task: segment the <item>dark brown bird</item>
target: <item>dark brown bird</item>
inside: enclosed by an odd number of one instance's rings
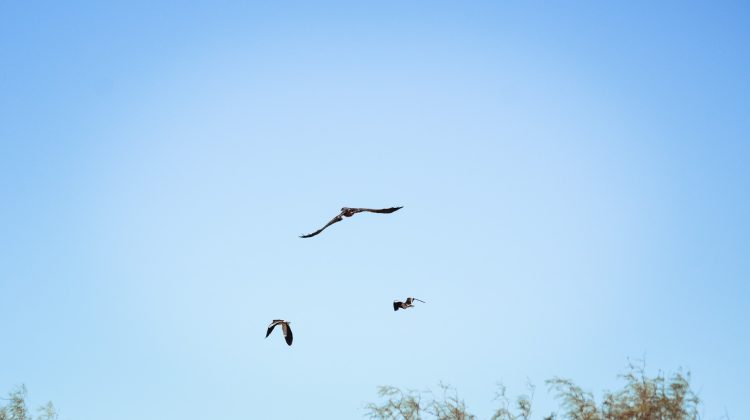
[[[361,212],[384,213],[392,213],[402,208],[402,206],[398,207],[394,207],[382,209],[354,208],[342,207],[340,214],[335,217],[331,220],[324,226],[318,230],[309,234],[305,235],[301,235],[300,238],[309,238],[317,235],[325,229],[331,225],[341,221],[345,217],[350,217],[355,214]]]
[[[273,330],[277,325],[281,325],[282,330],[286,343],[290,346],[292,345],[293,337],[292,331],[289,325],[290,323],[289,321],[279,320],[273,320],[269,326],[267,330],[266,339],[270,335]]]
[[[397,311],[399,309],[406,309],[414,306],[412,301],[418,301],[423,303],[427,303],[423,301],[415,298],[409,297],[408,297],[405,302],[400,301],[398,300],[394,300],[393,305],[394,311]]]

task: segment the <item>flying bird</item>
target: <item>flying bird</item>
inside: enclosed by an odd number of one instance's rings
[[[423,303],[427,303],[423,301],[415,298],[409,297],[408,297],[405,302],[400,301],[398,300],[394,300],[393,305],[394,311],[397,311],[399,309],[406,309],[414,306],[412,301],[418,301]]]
[[[290,326],[289,327],[290,322],[283,320],[273,320],[269,326],[267,330],[266,339],[270,335],[273,330],[277,325],[281,325],[282,330],[286,343],[290,346],[292,345],[293,335]]]
[[[345,217],[350,217],[355,214],[361,212],[384,213],[392,213],[402,208],[403,206],[398,207],[394,207],[382,209],[354,208],[342,207],[340,214],[335,217],[331,220],[324,226],[318,230],[309,234],[305,235],[301,235],[300,238],[309,238],[317,235],[325,229],[331,225],[341,221]]]

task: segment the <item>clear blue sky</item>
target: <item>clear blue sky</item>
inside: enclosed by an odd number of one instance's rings
[[[491,415],[495,382],[504,381],[512,395],[523,391],[527,378],[536,384],[539,414],[554,405],[542,382],[555,375],[572,378],[588,390],[614,389],[628,359],[646,357],[648,371],[690,369],[709,417],[750,418],[747,402],[750,277],[750,6],[745,2],[394,2],[290,3],[207,2],[202,5],[127,1],[114,4],[67,2],[2,2],[0,10],[0,393],[25,382],[33,404],[54,400],[64,419],[358,418],[381,384],[420,389],[442,381],[455,385],[478,416]],[[392,216],[361,214],[310,240],[296,238],[324,224],[343,206],[406,206]],[[277,332],[264,341],[265,328],[272,318],[291,319],[296,343],[288,348]],[[391,300],[413,295],[429,302],[409,311],[393,313]]]

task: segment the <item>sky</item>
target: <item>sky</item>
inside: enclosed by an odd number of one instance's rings
[[[747,402],[750,277],[750,77],[750,5],[746,2],[503,2],[144,2],[70,2],[3,2],[0,6],[0,320],[0,394],[25,383],[32,406],[53,400],[63,419],[360,418],[380,385],[436,390],[440,381],[454,386],[476,416],[490,418],[499,381],[515,396],[534,383],[537,416],[557,406],[543,381],[566,376],[593,393],[617,388],[629,360],[645,359],[647,373],[690,371],[706,418],[750,418]],[[359,214],[310,239],[297,238],[322,226],[343,207],[405,207],[392,215]],[[264,340],[267,324],[276,317],[292,321],[295,344],[288,348],[277,331]],[[407,311],[393,312],[391,302],[411,295],[427,302]]]

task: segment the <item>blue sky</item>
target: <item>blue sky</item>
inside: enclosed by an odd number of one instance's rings
[[[571,377],[587,390],[614,389],[629,358],[646,358],[649,371],[690,369],[708,418],[750,416],[746,403],[750,260],[750,150],[749,7],[747,3],[623,2],[494,2],[256,3],[228,1],[186,5],[178,2],[66,3],[2,3],[0,11],[0,316],[4,320],[0,356],[0,391],[25,382],[32,402],[55,401],[64,419],[357,418],[382,384],[422,389],[442,381],[453,384],[478,416],[490,417],[496,381],[504,381],[512,395],[522,392],[527,379],[536,384],[539,415],[554,407],[542,381],[553,376]],[[359,215],[310,240],[296,238],[324,224],[343,206],[406,206],[395,215]],[[290,349],[278,335],[262,339],[269,320],[291,319],[296,341]],[[413,295],[427,301],[412,311],[393,313],[391,300]]]

